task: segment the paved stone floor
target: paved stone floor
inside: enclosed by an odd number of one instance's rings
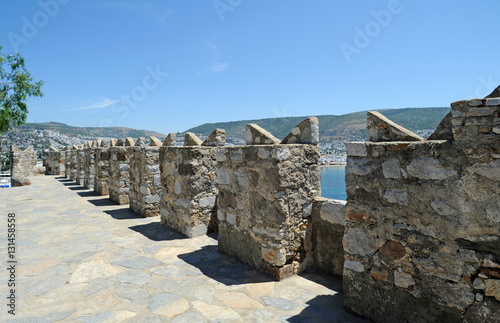
[[[120,206],[62,177],[50,176],[31,177],[32,185],[18,188],[0,189],[0,216],[3,229],[0,235],[2,268],[7,268],[7,213],[15,213],[16,225],[16,317],[7,313],[8,281],[9,272],[5,269],[0,271],[0,321],[5,322],[267,322],[365,322],[345,312],[342,305],[341,283],[338,278],[318,272],[301,275],[277,282],[234,259],[218,253],[216,236],[207,236],[189,239],[162,226],[157,218],[145,219],[128,210],[127,206]]]

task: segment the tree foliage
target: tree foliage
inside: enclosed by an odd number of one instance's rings
[[[2,52],[2,48],[0,45],[0,133],[10,129],[12,125],[18,126],[26,122],[27,115],[28,111],[26,101],[28,97],[39,97],[44,96],[40,89],[43,85],[43,81],[36,81],[32,78],[30,73],[25,66],[25,60],[20,54],[12,55],[7,55]]]

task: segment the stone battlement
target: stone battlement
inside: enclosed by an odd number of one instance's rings
[[[317,118],[311,117],[300,123],[281,141],[254,123],[246,126],[244,146],[225,147],[225,131],[217,128],[204,143],[192,133],[186,133],[184,148],[173,146],[175,134],[170,134],[163,144],[155,138],[150,138],[149,147],[143,137],[135,143],[129,138],[118,140],[114,147],[103,147],[96,141],[66,151],[66,158],[71,158],[69,175],[75,174],[78,183],[97,183],[93,188],[99,194],[105,194],[104,186],[108,185],[110,198],[119,203],[130,203],[130,208],[143,216],[160,216],[161,223],[191,238],[218,230],[218,251],[234,257],[278,279],[283,279],[307,269],[317,268],[343,277],[346,309],[377,322],[398,321],[489,321],[500,313],[500,98],[487,98],[453,102],[449,113],[427,140],[396,124],[377,112],[369,112],[367,122],[367,142],[347,143],[348,157],[346,172],[347,202],[320,198],[319,127]]]

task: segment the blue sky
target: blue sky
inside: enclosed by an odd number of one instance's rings
[[[499,1],[455,1],[391,0],[376,1],[296,0],[211,0],[207,1],[171,0],[128,1],[108,0],[17,0],[3,2],[0,14],[0,46],[8,53],[20,52],[25,58],[34,77],[45,81],[44,98],[29,100],[29,122],[57,121],[77,126],[121,126],[158,131],[164,133],[183,131],[202,123],[291,116],[342,114],[369,109],[448,106],[452,101],[488,95],[500,82]]]

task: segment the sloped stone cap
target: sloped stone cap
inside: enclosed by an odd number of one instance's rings
[[[115,146],[124,146],[125,142],[125,139],[121,138],[119,138],[116,143]]]
[[[194,133],[188,132],[185,133],[184,146],[198,146],[202,145],[202,142]]]
[[[245,145],[276,145],[281,142],[269,132],[256,124],[247,124],[245,131]]]
[[[309,117],[301,122],[295,127],[292,130],[285,138],[280,144],[310,144],[317,145],[319,142],[319,123],[318,118],[314,117]]]
[[[50,151],[54,152],[58,152],[59,150],[52,146],[50,146]]]
[[[405,141],[424,141],[424,139],[407,129],[395,123],[384,116],[380,113],[375,111],[368,111],[367,114],[367,135],[368,141],[375,142]]]
[[[223,146],[225,145],[226,137],[226,131],[223,129],[215,129],[209,136],[202,144],[202,146]]]
[[[104,148],[108,148],[112,145],[111,144],[109,140],[101,140],[100,146],[98,146]]]
[[[94,147],[101,147],[102,140],[95,140],[94,143]]]
[[[133,139],[134,138],[129,137],[126,137],[125,140],[125,146],[134,146],[135,144],[135,143]]]
[[[34,149],[33,145],[31,145],[24,150],[25,151],[34,151]]]
[[[176,140],[176,133],[169,133],[169,134],[166,138],[163,143],[163,146],[173,146],[175,144]]]
[[[14,145],[10,145],[12,146],[10,147],[11,151],[15,152],[19,152],[21,150]]]
[[[452,129],[452,125],[451,121],[452,115],[451,110],[449,113],[445,115],[445,116],[437,126],[433,133],[428,137],[428,140],[446,140],[451,141],[454,139]]]
[[[81,148],[77,145],[73,145],[72,148],[75,149],[75,150]]]
[[[155,136],[151,136],[150,139],[150,146],[162,146],[162,142],[156,137]]]
[[[139,137],[135,143],[135,146],[146,146],[146,142],[144,137]]]
[[[109,140],[110,146],[112,147],[116,146],[117,141],[118,140],[113,138]]]
[[[498,86],[494,91],[484,98],[496,98],[500,97],[500,86]]]

